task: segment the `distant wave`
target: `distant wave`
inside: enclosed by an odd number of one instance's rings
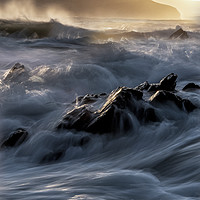
[[[84,38],[84,41],[87,37],[87,41],[95,41],[100,40],[106,41],[112,39],[117,41],[125,38],[130,39],[141,39],[145,38],[146,39],[151,37],[167,39],[175,30],[171,28],[155,31],[150,31],[142,32],[122,30],[117,30],[113,29],[109,30],[94,30],[86,29],[74,26],[64,25],[54,20],[47,22],[22,21],[0,20],[0,36],[5,37],[30,39],[41,39],[45,38],[64,39],[79,39]],[[194,32],[188,32],[193,38],[197,38],[200,36]]]

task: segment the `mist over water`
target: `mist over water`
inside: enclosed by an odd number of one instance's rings
[[[56,14],[56,8],[40,7],[37,8],[34,4],[34,1],[29,0],[29,1],[22,0],[20,1],[11,0],[7,1],[0,1],[1,6],[0,10],[1,10],[0,18],[3,19],[7,19],[11,20],[15,19],[30,20],[38,20],[36,21],[49,20],[50,18],[50,16],[54,16],[54,18],[58,18],[58,20],[62,20],[62,10],[60,10],[59,14]],[[65,17],[66,15],[68,13],[65,13]]]
[[[24,128],[29,132],[29,138],[19,146],[0,150],[0,199],[100,199],[104,199],[169,200],[173,199],[182,200],[198,200],[200,196],[200,161],[199,157],[200,149],[200,110],[200,90],[194,90],[187,92],[181,89],[190,82],[200,85],[200,59],[199,54],[200,48],[199,39],[200,29],[199,25],[192,21],[139,21],[119,19],[96,20],[73,18],[74,25],[65,25],[56,21],[44,22],[1,21],[0,35],[0,145],[14,131],[19,128]],[[133,128],[129,133],[121,132],[116,135],[102,134],[92,134],[84,131],[66,130],[57,131],[55,128],[65,113],[73,108],[72,102],[81,95],[92,94],[108,93],[120,86],[134,87],[143,82],[157,83],[165,76],[172,72],[178,75],[176,90],[180,97],[188,99],[199,108],[190,113],[182,111],[173,105],[165,105],[156,108],[163,120],[155,123],[141,124],[134,115],[130,116]],[[190,35],[188,40],[169,40],[169,36],[175,31],[178,24]],[[64,151],[63,157],[55,162],[41,163],[45,156],[58,151]],[[17,62],[24,65],[23,71],[18,71],[14,74],[9,75],[10,70]],[[89,142],[82,146],[78,145],[84,139],[89,137]],[[144,94],[144,98],[148,98],[148,94]]]
[[[150,0],[125,0],[121,1],[115,0],[86,0],[82,1],[76,0],[58,0],[54,1],[50,0],[42,0],[44,1],[36,0],[0,0],[0,17],[4,19],[19,19],[44,20],[48,20],[53,17],[61,22],[65,21],[66,17],[75,17],[75,16],[80,18],[84,17],[95,18],[93,17],[102,18],[111,18],[115,17],[119,18],[144,19],[180,19],[180,14],[175,8],[165,5],[154,2]]]

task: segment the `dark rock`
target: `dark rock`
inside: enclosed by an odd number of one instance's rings
[[[120,111],[118,107],[113,105],[111,105],[107,107],[107,109],[100,111],[96,117],[89,123],[87,128],[86,131],[93,133],[105,133],[114,132],[118,130],[119,130],[120,118]]]
[[[174,91],[176,86],[176,83],[177,75],[173,73],[170,74],[166,76],[158,83],[150,84],[146,81],[143,83],[142,83],[134,88],[136,90],[142,91],[144,90],[148,90],[150,92],[155,92],[159,90]]]
[[[20,64],[21,63],[16,63],[9,71],[6,75],[5,73],[5,78],[2,80],[6,83],[11,82],[23,82],[23,81],[28,79],[29,77],[28,72],[24,65]]]
[[[188,39],[189,37],[186,31],[185,31],[181,28],[179,29],[172,34],[169,38],[170,39]]]
[[[76,100],[72,103],[75,103],[80,106],[86,104],[90,104],[95,102],[101,98],[103,97],[104,99],[107,94],[105,93],[103,93],[99,95],[95,94],[88,95],[90,94],[88,94],[84,96],[80,96],[76,98]]]
[[[81,101],[81,106],[76,107],[65,115],[61,123],[56,127],[59,129],[74,129],[80,131],[84,131],[94,133],[110,133],[119,132],[122,128],[125,132],[132,128],[132,122],[130,118],[129,113],[134,115],[140,120],[144,122],[151,121],[156,121],[155,113],[151,107],[151,109],[147,108],[143,108],[142,112],[140,111],[143,106],[143,103],[145,103],[142,98],[143,94],[142,92],[137,90],[125,87],[120,87],[112,92],[105,100],[103,104],[99,109],[93,110],[90,107],[91,101],[89,101],[89,106],[85,104],[83,106],[82,104],[84,97]],[[100,96],[97,97],[100,98]]]
[[[101,93],[100,96],[106,96],[108,94],[104,93]]]
[[[156,114],[154,109],[153,108],[149,108],[144,111],[144,115],[143,116],[145,117],[143,117],[145,121],[146,122],[156,122],[160,121]]]
[[[159,103],[157,102],[162,103],[167,101],[171,101],[173,102],[180,108],[182,108],[182,99],[174,94],[170,92],[161,90],[162,91],[157,91],[155,94],[150,97],[150,102],[154,104],[155,103]]]
[[[176,86],[176,83],[177,75],[173,73],[170,74],[165,77],[160,81],[160,85],[163,90],[172,91],[174,91]]]
[[[200,86],[193,83],[188,83],[182,90],[186,91],[189,90],[200,89]]]
[[[147,122],[156,122],[160,121],[156,114],[154,109],[152,108],[151,107],[146,109],[142,107],[142,109],[141,107],[138,111],[137,118],[140,120],[138,121],[142,121],[146,123]]]
[[[192,104],[193,103],[188,100],[184,99],[183,99],[180,97],[170,92],[166,91],[157,91],[155,94],[150,97],[150,103],[153,103],[151,104],[156,105],[158,103],[164,103],[168,101],[170,101],[174,103],[179,109],[189,112],[191,112],[198,107],[196,107],[196,106]]]
[[[64,117],[64,121],[63,121],[56,127],[59,129],[75,129],[79,131],[83,130],[87,130],[88,125],[92,119],[96,116],[96,114],[92,112],[84,105],[83,106],[77,107],[76,107],[71,111],[67,113]]]
[[[64,151],[58,151],[54,152],[51,152],[47,154],[41,159],[40,163],[45,163],[54,162],[60,159],[64,156]]]
[[[130,107],[132,104],[133,99],[138,100],[142,100],[143,93],[142,92],[131,88],[123,87],[119,87],[119,88],[111,92],[111,93],[108,97],[106,101],[102,107],[100,111],[102,113],[108,109],[112,105],[114,105],[118,107],[123,109],[127,107]]]
[[[9,147],[13,147],[21,145],[27,138],[28,136],[28,132],[25,130],[21,128],[18,129],[12,133],[11,134],[2,144],[1,146],[2,148]]]
[[[154,92],[159,90],[174,91],[176,86],[176,83],[177,75],[173,73],[170,74],[165,77],[157,84],[151,84],[148,90],[149,92],[154,91]]]
[[[156,107],[160,104],[166,104],[167,102],[171,102],[175,104],[179,109],[187,112],[191,112],[197,108],[191,101],[182,98],[174,94],[176,85],[177,75],[172,73],[162,79],[159,83],[155,84],[149,84],[147,81],[134,88],[120,87],[110,93],[110,95],[105,94],[95,95],[96,94],[82,96],[77,98],[74,102],[76,104],[73,109],[68,112],[56,128],[59,129],[73,129],[79,131],[84,131],[92,133],[100,133],[98,134],[124,132],[132,130],[134,125],[133,120],[133,116],[138,119],[139,123],[143,123],[160,122],[161,120],[154,106]],[[147,101],[143,100],[143,90],[147,90],[151,92],[157,92]],[[76,146],[82,146],[76,142]]]
[[[197,108],[192,102],[187,99],[183,99],[182,101],[183,105],[183,109],[187,111],[187,112],[191,112]]]
[[[75,141],[73,142],[73,146],[77,146],[82,147],[86,145],[90,142],[91,138],[89,136],[85,136],[81,138],[79,139],[81,140]]]
[[[143,83],[142,83],[136,87],[134,89],[142,91],[144,90],[148,90],[150,86],[150,84],[146,81]]]

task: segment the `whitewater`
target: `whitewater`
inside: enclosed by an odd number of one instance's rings
[[[28,138],[16,147],[0,148],[0,200],[51,200],[76,199],[117,200],[196,200],[200,199],[200,90],[196,89],[185,91],[184,86],[191,82],[200,85],[200,25],[193,21],[151,21],[116,19],[80,19],[74,18],[74,25],[66,25],[53,20],[49,22],[28,22],[0,20],[0,146],[15,131],[20,128],[28,131]],[[133,128],[127,132],[121,129],[116,133],[94,134],[83,130],[65,129],[57,130],[56,128],[66,113],[77,106],[79,97],[87,95],[105,95],[122,86],[133,88],[146,81],[150,83],[157,83],[164,77],[172,72],[177,75],[176,95],[191,101],[198,108],[188,113],[171,104],[156,107],[162,120],[157,122],[141,123],[134,115],[130,116]],[[188,35],[189,39],[168,39],[180,26]],[[63,156],[49,158],[55,152],[61,152]],[[149,99],[149,92],[144,92],[143,98]],[[21,66],[17,68],[12,74],[13,66]],[[100,98],[98,106],[103,104]],[[95,108],[96,104],[91,109]]]

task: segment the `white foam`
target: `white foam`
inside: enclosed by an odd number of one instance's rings
[[[94,135],[74,130],[58,132],[54,129],[66,111],[73,108],[72,101],[78,96],[106,92],[108,93],[119,86],[134,87],[142,82],[147,81],[151,83],[156,83],[164,76],[172,72],[178,74],[178,82],[177,89],[181,90],[187,83],[194,82],[200,86],[199,27],[187,23],[180,25],[189,31],[191,38],[187,40],[170,40],[166,39],[169,33],[175,29],[177,23],[159,22],[158,31],[151,25],[157,22],[152,22],[143,27],[143,31],[152,33],[151,37],[139,39],[127,38],[113,42],[106,40],[97,41],[79,40],[81,38],[98,32],[58,24],[52,32],[51,38],[32,40],[0,38],[0,98],[0,142],[7,138],[10,133],[18,128],[25,128],[29,133],[29,139],[18,147],[0,150],[0,178],[1,182],[0,191],[0,199],[116,199],[174,199],[181,200],[192,199],[197,200],[199,196],[199,181],[200,167],[199,158],[200,146],[199,109],[189,114],[181,111],[173,105],[158,106],[156,110],[162,122],[141,125],[135,117],[129,113],[128,118],[132,123],[132,130],[126,134],[121,132],[118,136],[102,135]],[[3,81],[4,74],[17,62],[21,62],[28,71],[28,75],[19,79],[17,73],[11,81]],[[183,98],[190,99],[195,105],[200,106],[200,94],[198,90],[187,92],[181,91],[176,94]],[[49,153],[56,152],[61,150],[65,153],[57,162],[49,164],[38,164]],[[90,140],[86,146],[76,145],[83,136],[89,136]],[[142,29],[138,23],[136,29]],[[116,32],[121,33],[122,29]]]

